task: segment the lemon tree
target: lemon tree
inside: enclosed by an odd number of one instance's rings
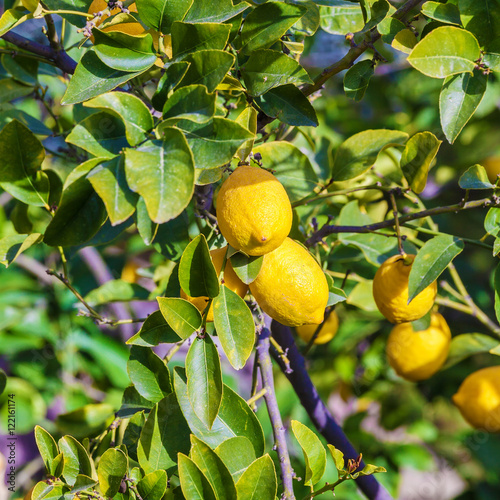
[[[499,141],[500,2],[496,1],[340,0],[135,0],[7,0],[0,18],[0,252],[2,288],[0,292],[0,430],[19,439],[19,458],[7,481],[13,497],[37,500],[60,498],[290,500],[320,497],[390,499],[410,490],[418,497],[439,497],[446,488],[422,492],[401,470],[439,471],[440,463],[449,463],[464,496],[495,489],[499,394],[500,276],[496,260],[500,252]]]

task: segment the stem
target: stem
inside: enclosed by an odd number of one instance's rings
[[[264,396],[272,426],[276,445],[276,449],[279,459],[283,484],[282,500],[295,500],[295,496],[293,490],[293,482],[294,472],[292,468],[287,447],[285,431],[279,410],[275,394],[272,363],[270,355],[270,341],[271,333],[268,328],[263,328],[259,336],[257,346],[258,358],[262,380],[263,388],[267,391]]]
[[[57,247],[61,257],[61,261],[63,269],[63,274],[65,279],[68,280],[68,275],[67,260],[65,255],[64,250],[61,246],[59,246]]]
[[[164,361],[168,363],[172,358],[175,354],[175,353],[179,351],[185,341],[186,340],[182,340],[182,341],[176,343],[166,354],[163,359],[164,359]]]
[[[267,389],[265,388],[263,388],[252,396],[251,398],[247,400],[247,404],[250,406],[252,406],[257,400],[266,395],[267,391]]]
[[[390,196],[391,203],[393,210],[393,214],[395,222],[396,231],[398,243],[398,251],[400,255],[404,255],[404,251],[403,251],[401,234],[398,216],[398,211],[396,202],[395,197],[393,192],[390,192],[389,196]]]
[[[43,13],[45,17],[49,15],[54,14],[58,15],[63,14],[77,15],[80,16],[85,17],[88,19],[92,19],[96,16],[93,14],[76,11],[68,10],[43,10]]]

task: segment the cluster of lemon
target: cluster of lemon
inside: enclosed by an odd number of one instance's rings
[[[263,262],[257,277],[249,286],[251,293],[264,312],[284,325],[293,326],[320,324],[323,320],[329,294],[326,278],[320,266],[304,247],[288,237],[292,224],[292,208],[287,194],[282,184],[270,173],[262,168],[249,166],[239,166],[222,185],[217,196],[217,217],[220,230],[225,239],[233,248],[250,256],[263,256]],[[228,259],[224,272],[224,284],[243,298],[248,288],[237,276]],[[221,269],[227,247],[211,251],[211,258],[218,273]],[[191,298],[182,294],[203,312],[207,304],[206,297]],[[213,321],[213,311],[208,312],[207,321]]]
[[[386,350],[389,363],[400,376],[411,381],[419,381],[429,378],[442,367],[448,355],[451,341],[451,332],[444,318],[439,313],[431,313],[431,322],[427,329],[415,331],[411,323],[421,318],[432,309],[437,292],[437,286],[434,281],[408,304],[408,279],[415,255],[396,255],[386,260],[378,270],[373,281],[373,295],[378,308],[387,319],[396,325],[389,335]],[[500,365],[476,371],[466,378],[452,399],[463,416],[472,426],[491,432],[500,432]]]

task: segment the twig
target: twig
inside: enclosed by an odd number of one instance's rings
[[[390,191],[389,195],[391,202],[395,224],[396,231],[398,243],[398,250],[399,254],[404,255],[405,255],[403,248],[402,238],[400,228],[397,205],[396,200],[394,194],[394,192]]]
[[[287,446],[285,431],[278,406],[275,394],[272,363],[270,355],[270,341],[271,333],[269,329],[264,327],[259,335],[257,344],[258,360],[262,379],[263,387],[267,391],[264,396],[272,426],[276,445],[276,449],[279,459],[283,484],[283,492],[282,499],[291,500],[295,500],[295,496],[293,490],[293,481],[294,473],[291,464]]]
[[[266,395],[268,389],[264,388],[259,391],[255,393],[252,397],[247,400],[247,403],[251,408],[253,404],[262,397]]]
[[[296,346],[289,328],[273,321],[272,326],[273,335],[282,347],[287,349],[290,365],[293,371],[289,373],[285,372],[283,363],[279,357],[274,357],[290,382],[314,425],[327,441],[343,452],[346,459],[357,459],[359,455],[352,445],[323,402],[310,378],[305,366],[305,360]],[[372,476],[361,476],[356,479],[357,484],[369,500],[388,500],[393,499],[385,488]],[[364,468],[364,463],[360,462],[360,467]]]

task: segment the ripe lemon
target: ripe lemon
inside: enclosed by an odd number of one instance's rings
[[[432,308],[437,292],[437,285],[435,281],[419,294],[408,304],[408,280],[412,264],[416,255],[408,255],[404,257],[400,255],[395,255],[386,260],[376,272],[373,282],[373,297],[380,312],[392,323],[401,323],[414,321],[424,316]]]
[[[233,291],[243,298],[248,290],[248,285],[244,284],[237,276],[232,267],[230,260],[227,260],[224,272],[224,285]],[[212,250],[210,253],[211,259],[218,274],[220,273],[225,255],[227,250],[227,246],[223,248]],[[181,297],[187,300],[197,307],[201,313],[204,311],[209,300],[208,297],[189,297],[181,288]],[[207,315],[207,322],[213,322],[213,304],[212,304]]]
[[[473,427],[483,429],[489,432],[500,432],[500,366],[493,366],[476,371],[467,377],[462,383],[457,393],[452,397],[453,401],[460,411],[462,415]]]
[[[403,323],[395,326],[389,336],[386,348],[386,352],[389,363],[399,375],[407,380],[414,381],[426,380],[439,370],[446,360],[449,350],[451,339],[451,332],[443,316],[434,312],[431,316],[431,323],[428,329],[420,331],[414,331],[411,323]]]
[[[110,11],[110,15],[105,14],[94,21],[96,26],[104,32],[120,32],[131,35],[138,35],[143,34],[146,30],[140,23],[135,21],[125,22],[120,22],[115,24],[105,25],[101,27],[100,26],[103,22],[111,16],[114,16],[122,11],[116,7]],[[88,13],[95,14],[98,12],[103,11],[109,6],[105,0],[93,0],[89,8]],[[135,2],[128,7],[129,12],[137,13],[137,7]],[[91,35],[91,41],[94,42],[94,37]]]
[[[330,341],[336,335],[339,324],[339,320],[335,311],[331,311],[327,319],[322,326],[317,336],[314,341],[314,344],[324,344]],[[303,341],[307,343],[310,341],[319,325],[304,325],[296,327],[296,332]]]
[[[262,267],[257,277],[250,285],[250,290],[259,305],[269,316],[285,325],[292,326],[319,324],[323,321],[325,308],[328,302],[329,290],[325,275],[316,261],[307,250],[290,238],[286,238],[278,248],[264,256]]]
[[[270,173],[258,167],[239,166],[222,185],[217,198],[217,215],[219,228],[222,234],[231,246],[253,256],[263,255],[272,251],[281,245],[290,232],[293,217],[291,205],[287,194],[282,184]]]

